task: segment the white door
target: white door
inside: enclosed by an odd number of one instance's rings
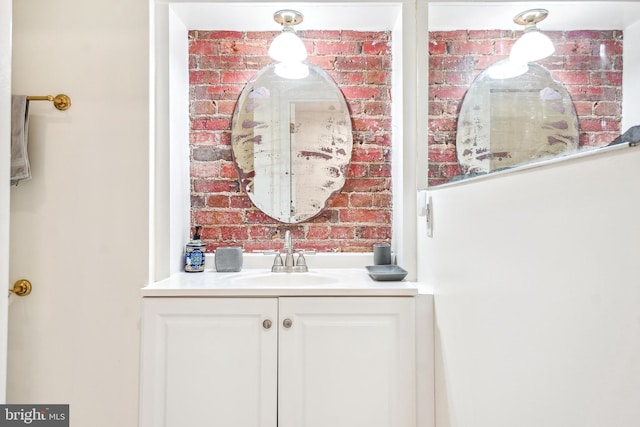
[[[9,276],[9,203],[10,133],[11,71],[11,38],[12,0],[0,0],[0,403],[4,403],[6,399],[7,347],[8,298]]]
[[[416,426],[415,403],[415,298],[295,298],[280,298],[280,316],[279,335],[280,341],[278,403],[279,427],[406,427]]]
[[[143,298],[143,315],[141,427],[198,427],[205,426],[277,427],[277,320],[278,306],[276,298]]]

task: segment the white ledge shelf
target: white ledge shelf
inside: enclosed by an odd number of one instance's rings
[[[286,296],[415,296],[421,293],[417,283],[404,281],[374,281],[364,268],[347,268],[343,269],[312,269],[307,273],[271,273],[269,269],[245,269],[236,273],[219,273],[212,270],[198,273],[178,273],[141,289],[142,297],[263,297]]]

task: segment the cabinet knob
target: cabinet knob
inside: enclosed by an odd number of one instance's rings
[[[268,319],[265,319],[262,324],[263,324],[264,329],[270,329],[272,325],[272,321]]]
[[[292,325],[292,320],[288,318],[287,318],[283,320],[283,326],[286,328],[290,328]]]

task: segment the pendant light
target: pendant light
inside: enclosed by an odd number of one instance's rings
[[[294,26],[302,22],[303,16],[300,12],[293,10],[279,10],[274,15],[274,20],[283,26],[282,32],[273,40],[269,48],[268,53],[273,60],[277,62],[275,69],[276,74],[285,78],[294,79],[305,78],[308,74],[308,67],[303,62],[307,57],[306,47],[302,41],[295,33]]]
[[[516,63],[524,63],[536,61],[550,56],[555,51],[555,47],[549,37],[539,31],[536,24],[545,19],[548,15],[547,9],[532,9],[520,13],[514,17],[514,22],[525,26],[523,35],[516,41],[511,50],[510,55],[510,60]]]

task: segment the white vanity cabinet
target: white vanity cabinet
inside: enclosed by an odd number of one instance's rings
[[[141,427],[192,427],[213,426],[236,427],[416,427],[416,305],[414,297],[287,296],[283,297],[149,297],[143,298],[143,323]]]

